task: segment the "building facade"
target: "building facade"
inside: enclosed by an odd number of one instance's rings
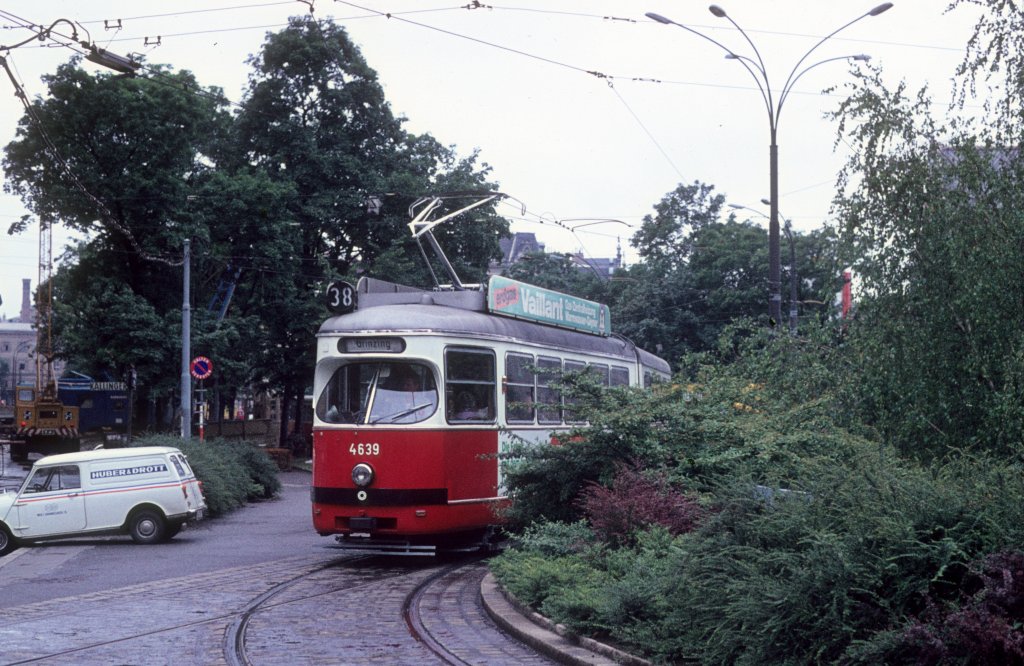
[[[15,387],[20,383],[35,383],[36,379],[35,357],[36,331],[34,324],[35,310],[32,304],[31,279],[22,279],[22,304],[18,319],[0,321],[0,399],[9,405],[13,403]]]

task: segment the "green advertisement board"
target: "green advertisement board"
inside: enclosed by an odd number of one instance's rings
[[[489,280],[487,294],[488,310],[495,314],[518,318],[603,336],[611,335],[610,309],[605,305],[499,276],[493,276]]]

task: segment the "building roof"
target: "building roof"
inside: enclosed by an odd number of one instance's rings
[[[0,333],[29,334],[35,334],[34,324],[30,323],[25,323],[10,321],[0,321]]]
[[[534,233],[530,232],[517,232],[511,237],[506,237],[499,239],[499,243],[502,253],[502,265],[507,266],[514,264],[525,254],[535,253],[544,251],[544,245],[538,242]]]

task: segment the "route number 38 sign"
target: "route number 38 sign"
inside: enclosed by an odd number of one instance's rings
[[[327,288],[326,292],[328,309],[333,313],[338,314],[346,314],[351,312],[356,308],[357,302],[357,293],[355,288],[348,282],[341,281],[337,282],[332,282]]]

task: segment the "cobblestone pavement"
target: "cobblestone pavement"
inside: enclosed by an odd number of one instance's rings
[[[81,664],[256,664],[428,664],[445,662],[412,634],[403,611],[411,591],[447,565],[435,563],[413,565],[376,558],[354,559],[329,555],[301,557],[23,605],[0,610],[0,663]],[[477,562],[436,579],[417,596],[422,627],[462,664],[554,664],[501,632],[483,612],[478,595],[486,566]],[[244,657],[233,656],[230,631],[244,613],[250,612],[244,631]]]

